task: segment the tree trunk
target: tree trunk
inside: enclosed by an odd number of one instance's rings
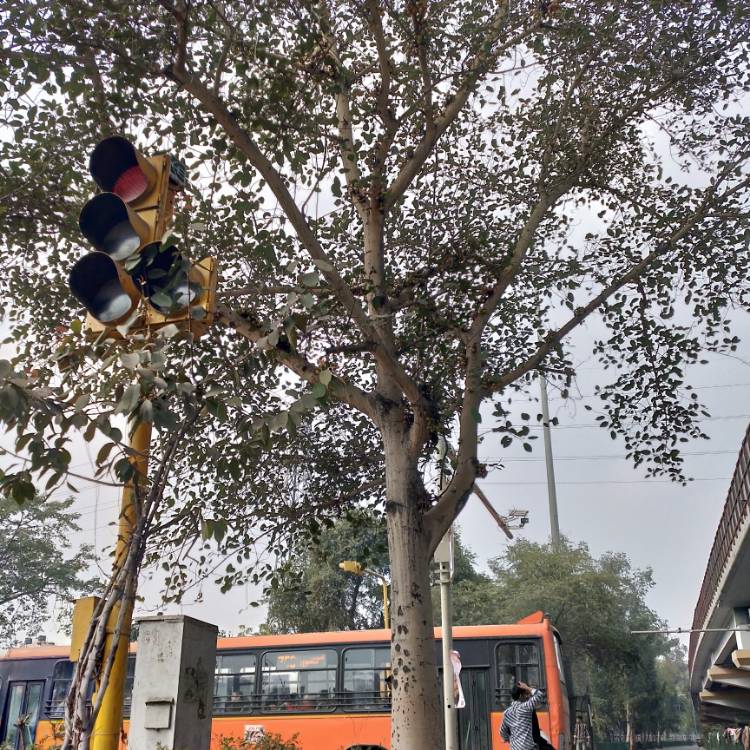
[[[388,533],[392,583],[391,597],[393,617],[391,643],[393,710],[391,728],[391,750],[438,750],[444,746],[436,664],[429,575],[429,559],[427,541],[423,526],[423,515],[426,496],[416,464],[409,459],[405,437],[384,434]]]
[[[636,743],[635,739],[634,724],[630,702],[626,702],[626,734],[628,746],[628,750],[635,750]]]

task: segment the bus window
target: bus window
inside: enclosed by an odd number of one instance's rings
[[[70,661],[66,660],[56,662],[53,672],[51,697],[47,705],[47,713],[50,718],[61,718],[64,714],[64,705],[67,694],[72,678],[74,667],[74,663]]]
[[[214,710],[218,713],[235,713],[239,712],[248,713],[252,706],[255,689],[255,679],[257,658],[255,654],[245,653],[229,653],[225,654],[217,654],[214,690]]]
[[[261,673],[262,709],[267,712],[298,711],[302,712],[329,711],[335,708],[337,654],[335,650],[320,650],[300,650],[281,652],[270,652],[263,655]]]
[[[544,687],[544,676],[541,667],[539,641],[518,641],[499,643],[496,648],[496,659],[498,690],[498,696],[501,709],[507,707],[511,701],[511,689],[517,681],[522,681],[534,687]]]
[[[553,636],[557,665],[559,674],[559,678],[561,682],[565,687],[566,679],[565,671],[559,638],[556,634]]]
[[[391,690],[390,685],[391,666],[390,659],[390,648],[357,648],[344,651],[343,695],[341,703],[346,707],[355,707],[361,710],[386,710],[390,703]]]
[[[135,658],[133,655],[129,655],[123,692],[123,707],[124,715],[129,717],[132,706],[132,695],[134,682],[135,664]]]
[[[13,682],[9,684],[9,691],[7,709],[5,715],[4,732],[0,739],[0,743],[11,750],[20,750],[33,746],[36,728],[40,715],[44,681],[31,681],[29,682]]]

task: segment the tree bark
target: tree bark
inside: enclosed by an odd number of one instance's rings
[[[426,495],[415,461],[409,456],[407,434],[396,429],[384,432],[388,535],[392,578],[391,598],[396,626],[391,635],[392,691],[391,750],[436,750],[444,746],[438,686],[430,592],[428,540],[423,528],[423,514]]]

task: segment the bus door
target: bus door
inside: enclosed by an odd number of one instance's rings
[[[485,668],[465,668],[461,669],[460,678],[466,704],[464,708],[457,710],[458,718],[459,750],[491,750],[490,721],[490,689],[489,670]]]
[[[3,714],[0,737],[0,746],[6,745],[12,750],[24,750],[34,744],[36,728],[39,719],[44,686],[44,681],[31,681],[29,682],[11,682],[8,687],[6,703]]]

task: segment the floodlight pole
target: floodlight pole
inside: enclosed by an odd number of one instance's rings
[[[549,504],[549,510],[552,546],[555,551],[560,549],[560,536],[555,478],[551,439],[549,410],[546,379],[541,369],[539,373],[540,390],[543,424],[543,433]]]

